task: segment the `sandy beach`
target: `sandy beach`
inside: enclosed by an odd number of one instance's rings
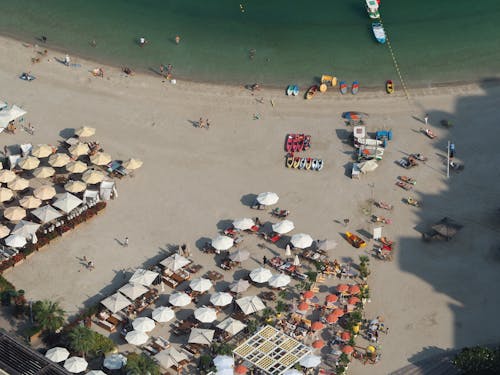
[[[300,97],[286,97],[282,91],[263,88],[253,94],[244,88],[177,81],[176,86],[153,75],[126,76],[119,69],[104,66],[105,78],[93,77],[89,71],[100,66],[86,60],[73,59],[81,67],[67,67],[55,60],[64,56],[50,51],[37,65],[30,62],[41,48],[25,47],[22,43],[0,37],[0,99],[23,107],[36,130],[33,136],[19,130],[15,135],[1,134],[3,144],[54,143],[71,134],[71,129],[86,125],[97,128],[96,140],[116,159],[136,157],[145,162],[133,177],[117,181],[118,199],[109,202],[104,214],[79,227],[4,275],[31,300],[44,299],[58,300],[70,316],[115,291],[134,268],[154,263],[172,245],[187,243],[196,263],[203,264],[205,270],[218,268],[213,259],[196,248],[225,228],[234,218],[259,216],[262,222],[277,222],[267,213],[248,208],[249,196],[270,190],[280,195],[279,207],[289,209],[296,228],[293,233],[305,232],[318,239],[334,239],[340,244],[330,255],[345,262],[371,250],[371,241],[365,250],[356,250],[342,238],[344,217],[350,219],[348,230],[371,233],[372,225],[363,211],[372,197],[393,203],[392,225],[386,225],[383,232],[397,243],[394,262],[383,262],[371,257],[371,302],[367,306],[367,317],[383,316],[391,332],[381,341],[382,361],[375,366],[353,365],[352,374],[387,374],[399,368],[453,348],[499,341],[500,329],[490,319],[499,311],[500,299],[493,289],[500,280],[498,189],[497,150],[488,140],[495,135],[499,114],[500,87],[488,84],[410,90],[412,98],[409,102],[400,90],[392,97],[380,91],[342,97],[336,90],[307,101]],[[351,129],[341,120],[341,112],[353,110],[370,113],[367,130],[392,129],[394,136],[378,169],[356,181],[350,178],[352,147],[346,140]],[[313,146],[306,154],[325,159],[325,167],[319,173],[285,169],[283,144],[287,133],[311,133]],[[463,230],[450,242],[423,243],[420,234],[446,215],[464,224]],[[418,181],[412,195],[425,202],[422,208],[407,207],[401,200],[409,195],[394,184],[400,174],[409,174]],[[455,141],[458,161],[465,163],[465,170],[447,179],[444,161],[447,140]],[[407,154],[421,152],[430,160],[407,172],[394,162]],[[420,132],[423,114],[428,113],[431,127],[438,137],[432,141]],[[85,256],[94,261],[96,269],[89,273],[78,260]],[[250,242],[246,247],[259,262],[264,251]],[[22,71],[29,71],[38,78],[32,83],[18,79]],[[193,126],[200,117],[210,119],[210,130]],[[442,118],[454,121],[451,130],[438,125]],[[119,244],[126,236],[131,240],[127,248]],[[255,260],[244,266],[255,269]],[[375,207],[373,213],[386,214]]]

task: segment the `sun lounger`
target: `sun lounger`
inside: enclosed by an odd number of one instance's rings
[[[260,226],[259,225],[255,225],[253,226],[249,229],[247,230],[254,233],[256,233],[260,230]]]
[[[230,227],[226,229],[225,229],[223,233],[228,236],[232,237],[238,234],[238,231],[232,226]]]
[[[281,235],[279,234],[275,234],[275,235],[269,238],[269,242],[270,241],[273,243],[275,243],[281,239]]]

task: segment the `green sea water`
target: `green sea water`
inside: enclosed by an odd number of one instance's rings
[[[282,85],[290,83],[309,84],[322,74],[331,74],[348,81],[359,79],[362,86],[381,86],[388,78],[398,80],[389,49],[374,40],[363,0],[317,0],[313,1],[281,0],[0,0],[0,33],[32,42],[40,35],[48,36],[47,45],[103,62],[145,71],[158,69],[160,64],[173,64],[175,76],[186,79],[237,84],[256,82],[272,85]],[[500,76],[500,26],[500,2],[496,0],[419,0],[382,0],[380,10],[384,24],[404,78],[410,86],[447,82],[468,81]],[[143,35],[151,42],[141,49],[134,40]],[[182,38],[177,46],[174,39],[176,34]],[[88,44],[92,39],[97,42],[96,48]],[[249,56],[249,50],[255,51],[253,60]]]

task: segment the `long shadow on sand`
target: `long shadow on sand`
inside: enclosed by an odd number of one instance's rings
[[[457,149],[456,158],[468,166],[461,174],[453,174],[445,181],[449,188],[439,195],[421,194],[416,197],[424,203],[422,208],[415,210],[418,220],[417,229],[424,231],[429,229],[431,225],[447,215],[465,226],[452,241],[438,241],[427,243],[415,238],[400,238],[398,246],[400,268],[424,280],[434,288],[435,292],[449,296],[449,307],[453,317],[454,335],[454,348],[476,345],[484,345],[498,341],[500,337],[500,325],[490,323],[500,307],[500,296],[494,288],[500,283],[500,258],[492,256],[500,244],[500,216],[498,212],[498,186],[500,182],[500,174],[486,166],[499,165],[500,156],[491,138],[491,134],[498,134],[498,128],[500,87],[485,80],[481,86],[484,91],[483,95],[464,96],[457,99],[455,113],[428,110],[429,117],[436,129],[441,119],[453,119],[454,126],[446,130],[447,136],[433,140],[436,150],[441,153],[446,152],[448,139],[455,141]],[[441,357],[450,354],[445,349],[434,346],[425,348],[409,360],[420,373],[441,374],[430,369],[428,358],[432,356]],[[427,305],[422,311],[420,323],[438,327],[441,322],[434,318],[437,310],[431,305]],[[411,336],[411,331],[418,328],[418,321],[407,326],[408,332],[399,332]],[[403,373],[396,370],[395,374]]]

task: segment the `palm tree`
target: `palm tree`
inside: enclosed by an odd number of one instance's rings
[[[68,335],[69,340],[71,349],[82,354],[84,358],[89,351],[93,350],[95,345],[93,331],[83,326],[77,326],[70,331]]]
[[[143,354],[132,353],[127,356],[127,366],[126,364],[127,375],[160,375],[160,370],[159,366],[153,359]]]
[[[37,301],[33,306],[33,311],[35,320],[42,330],[46,330],[50,332],[54,332],[64,325],[64,318],[65,312],[60,306],[58,302],[54,302],[47,300],[42,301]]]

